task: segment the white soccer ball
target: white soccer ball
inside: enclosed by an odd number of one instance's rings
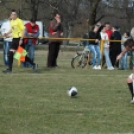
[[[79,93],[78,92],[77,88],[73,86],[74,87],[70,87],[67,91],[68,95],[71,97],[75,96]]]

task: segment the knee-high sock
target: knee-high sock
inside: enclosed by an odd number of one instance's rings
[[[9,59],[9,66],[8,64],[9,68],[8,69],[12,71],[13,58],[13,54],[15,54],[11,51],[10,50],[8,55]]]
[[[25,61],[30,63],[31,65],[35,65],[35,63],[33,63],[33,62],[30,58],[26,56],[25,59]]]
[[[127,83],[132,96],[132,100],[134,96],[133,89],[133,83]]]

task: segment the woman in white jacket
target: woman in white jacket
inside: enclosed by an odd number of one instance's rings
[[[109,70],[114,70],[114,66],[113,68],[109,55],[109,41],[104,41],[104,54],[106,62],[107,68]],[[100,28],[100,34],[101,40],[109,40],[108,36],[106,32],[106,28],[103,24]]]
[[[4,38],[3,43],[3,57],[4,63],[7,67],[9,63],[8,53],[12,42],[12,40],[11,33],[8,37]],[[11,29],[10,22],[10,16],[9,19],[3,23],[0,29],[1,34],[3,35]]]

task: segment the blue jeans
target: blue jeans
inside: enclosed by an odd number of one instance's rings
[[[107,68],[113,67],[109,56],[109,49],[105,48],[104,49],[104,54],[106,62]]]
[[[128,53],[127,51],[122,57],[120,62],[121,64],[121,69],[128,69],[127,59]]]
[[[89,48],[93,55],[92,60],[93,66],[97,65],[96,64],[96,58],[98,58],[98,61],[97,62],[99,66],[101,63],[101,57],[100,46],[98,45],[94,45],[90,44],[89,47]]]
[[[33,62],[34,60],[34,55],[35,49],[35,45],[31,43],[25,45],[25,50],[26,50],[28,54],[27,55]],[[32,65],[28,62],[24,62],[23,61],[22,66],[27,67],[32,67]]]
[[[9,63],[8,54],[9,50],[12,43],[13,42],[8,41],[4,41],[3,44],[3,57],[4,63],[7,67]]]

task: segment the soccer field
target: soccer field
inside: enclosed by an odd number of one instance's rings
[[[36,51],[35,57],[35,61],[39,64],[39,68],[37,72],[33,73],[31,68],[25,68],[17,66],[17,61],[14,60],[13,74],[3,74],[1,71],[0,80],[0,134],[99,134],[118,134],[123,133],[132,134],[134,131],[133,125],[134,109],[134,105],[129,103],[131,97],[128,88],[126,84],[126,77],[133,71],[129,70],[128,71],[114,70],[110,71],[105,69],[99,70],[92,70],[90,65],[87,69],[72,69],[70,65],[71,59],[76,52],[60,52],[59,55],[58,62],[59,68],[51,69],[46,68],[47,51]],[[67,89],[72,86],[75,86],[78,90],[78,94],[75,98],[70,98],[67,94]],[[2,52],[0,52],[0,70],[4,70],[5,66],[3,65]]]

